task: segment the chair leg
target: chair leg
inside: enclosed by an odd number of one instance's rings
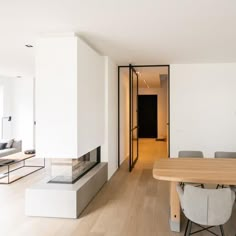
[[[202,185],[201,183],[201,188],[205,189],[203,188],[205,188],[203,183]]]
[[[192,225],[192,221],[190,221],[189,224],[189,228],[187,236],[190,236],[191,235]]]
[[[184,235],[185,236],[187,235],[188,228],[190,220],[188,220],[187,223]]]
[[[224,236],[225,236],[223,226],[222,225],[218,226],[220,227],[221,235]]]
[[[219,187],[224,188],[226,186],[218,184],[216,188],[217,190]]]

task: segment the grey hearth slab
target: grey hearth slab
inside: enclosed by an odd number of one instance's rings
[[[85,175],[74,184],[60,184],[48,183],[49,178],[44,179],[41,181],[26,189],[25,206],[25,212],[27,216],[53,217],[64,218],[77,218],[92,199],[107,181],[108,170],[107,163],[100,163],[92,169]]]

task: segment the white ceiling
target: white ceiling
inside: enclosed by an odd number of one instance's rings
[[[19,0],[0,0],[0,28],[1,32],[0,45],[0,74],[10,76],[34,74],[34,49],[25,48],[25,44],[34,44],[36,38],[42,33],[50,33],[77,32],[100,52],[104,55],[109,55],[119,64],[156,64],[189,63],[230,62],[236,62],[236,0],[230,0],[156,0]]]

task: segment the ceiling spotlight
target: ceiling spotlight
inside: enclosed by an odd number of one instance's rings
[[[25,46],[29,48],[32,48],[34,46],[30,44],[26,44]]]

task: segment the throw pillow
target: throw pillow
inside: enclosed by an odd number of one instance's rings
[[[12,147],[14,140],[15,139],[10,139],[7,144],[6,147],[7,148],[12,148]]]
[[[2,139],[1,138],[0,143],[7,143],[6,148],[12,148],[13,142],[14,144],[14,139]]]
[[[6,147],[7,143],[0,143],[0,150],[4,150]]]

